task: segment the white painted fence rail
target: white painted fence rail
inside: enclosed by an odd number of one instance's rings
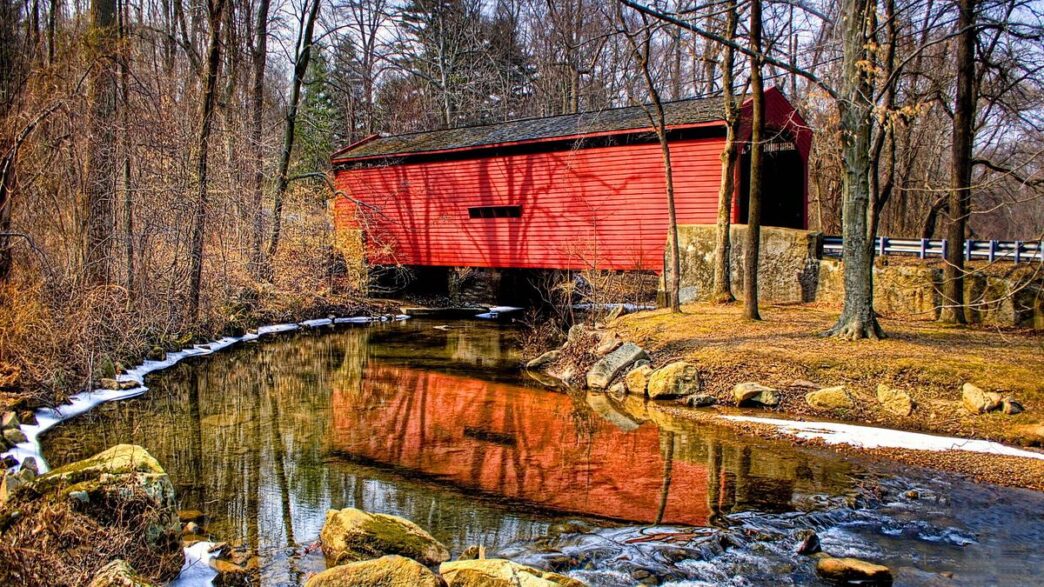
[[[1011,261],[1015,263],[1040,262],[1044,257],[1044,248],[1041,241],[965,240],[964,245],[964,255],[966,260],[979,259],[993,261]],[[897,239],[883,236],[876,239],[876,255],[911,255],[922,259],[945,257],[948,244],[946,239]],[[841,258],[843,249],[842,236],[825,236],[823,240],[823,255]]]

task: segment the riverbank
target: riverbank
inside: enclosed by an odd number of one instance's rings
[[[953,327],[931,322],[881,320],[888,338],[882,341],[843,342],[819,336],[837,318],[835,310],[812,306],[769,306],[762,309],[763,322],[744,321],[741,305],[686,305],[679,316],[662,309],[619,317],[610,326],[626,340],[634,341],[648,352],[655,366],[686,359],[699,367],[702,393],[715,397],[720,405],[734,405],[733,386],[751,380],[776,389],[780,404],[774,407],[762,407],[753,414],[774,418],[816,418],[886,428],[989,440],[1027,447],[1041,447],[1044,440],[1044,337],[1032,331]],[[931,452],[901,449],[845,449],[961,473],[980,480],[1044,490],[1044,461],[951,451]],[[964,383],[1014,399],[1025,409],[1020,413],[970,413],[962,401]],[[842,410],[812,407],[806,399],[809,389],[842,386],[853,402]],[[912,412],[902,415],[889,410],[878,400],[877,388],[881,385],[907,393],[912,401]],[[760,435],[785,435],[777,428],[753,422],[725,422]],[[716,417],[718,412],[673,406],[669,409],[692,418]]]
[[[72,394],[100,385],[103,379],[110,379],[145,360],[159,360],[168,352],[229,336],[238,337],[265,324],[298,322],[332,316],[379,315],[397,311],[388,304],[369,300],[355,293],[316,292],[261,286],[239,289],[234,302],[193,322],[159,311],[152,313],[134,305],[120,287],[102,291],[73,310],[67,304],[43,303],[46,292],[8,286],[0,288],[0,395],[0,413],[10,411],[23,414],[41,407],[51,407],[65,403]]]

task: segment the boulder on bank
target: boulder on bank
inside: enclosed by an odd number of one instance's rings
[[[587,386],[591,389],[601,390],[607,388],[612,381],[624,370],[639,360],[648,359],[646,352],[634,343],[628,342],[621,345],[615,350],[605,356],[593,365],[586,375]]]
[[[806,403],[814,409],[827,411],[852,409],[855,405],[853,399],[844,386],[835,386],[821,389],[807,393],[805,397]]]
[[[154,514],[144,529],[144,537],[150,545],[175,544],[180,531],[174,488],[167,474],[155,459],[141,446],[121,443],[87,459],[62,466],[37,478],[31,487],[38,493],[57,491],[66,496],[76,495],[87,498],[82,508],[105,523],[109,517],[119,515],[121,505],[132,499],[143,501]]]
[[[347,508],[340,510],[329,510],[320,537],[323,552],[329,566],[371,559],[393,554],[409,557],[425,565],[436,565],[451,558],[448,549],[436,540],[427,532],[412,522],[400,517],[377,513],[369,513],[353,508]]]
[[[677,361],[660,368],[653,372],[649,377],[647,388],[647,394],[652,399],[670,399],[692,395],[699,392],[701,386],[698,367],[685,361]]]
[[[2,413],[4,414],[0,418],[0,429],[4,430],[15,429],[19,427],[21,423],[16,413],[12,411]]]
[[[736,385],[733,389],[733,395],[735,400],[738,405],[745,405],[756,404],[766,406],[775,406],[779,404],[778,392],[776,389],[753,382],[745,382]]]
[[[562,357],[562,350],[555,349],[546,352],[526,363],[525,368],[531,370],[537,370],[542,369],[556,362]]]
[[[381,558],[345,564],[330,568],[312,577],[306,582],[305,587],[438,587],[444,584],[432,571],[414,560],[396,555],[388,555]]]
[[[617,349],[623,342],[619,334],[613,331],[606,331],[601,334],[597,343],[594,349],[594,353],[599,356],[604,356]]]
[[[649,377],[654,371],[648,361],[638,361],[632,369],[625,375],[624,382],[628,393],[644,396],[646,393]]]
[[[448,562],[441,565],[439,571],[450,587],[585,587],[583,582],[559,574],[530,567],[502,559],[479,559]]]
[[[842,584],[876,585],[880,586],[892,584],[893,577],[888,567],[853,558],[835,558],[827,557],[819,560],[817,564],[817,573],[825,579]]]
[[[879,384],[876,393],[877,400],[886,411],[899,416],[909,416],[912,412],[914,407],[913,402],[909,394],[902,390],[892,388],[884,384]]]
[[[154,587],[154,584],[140,576],[125,560],[118,559],[109,563],[96,572],[88,587]]]
[[[994,410],[1001,406],[1002,399],[999,393],[986,392],[980,388],[970,383],[964,383],[962,390],[962,403],[966,410],[973,414],[983,414]]]

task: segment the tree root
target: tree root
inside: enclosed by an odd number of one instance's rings
[[[867,319],[856,317],[846,317],[842,315],[834,326],[821,335],[825,337],[833,337],[851,341],[864,339],[875,340],[880,340],[886,338],[884,331],[880,326],[875,316],[871,316]]]

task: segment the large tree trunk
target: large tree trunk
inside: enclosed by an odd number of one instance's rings
[[[216,100],[216,89],[221,59],[221,51],[220,42],[225,0],[210,0],[208,4],[210,25],[210,34],[200,116],[200,124],[197,143],[197,196],[194,214],[191,248],[191,259],[188,316],[194,320],[198,317],[204,249],[204,241],[208,194],[208,165],[209,143]]]
[[[873,86],[871,76],[865,65],[872,58],[868,53],[870,26],[874,6],[867,0],[844,0],[841,12],[843,20],[843,66],[839,106],[841,117],[842,155],[844,170],[843,183],[844,197],[842,215],[844,282],[844,297],[842,313],[837,322],[826,334],[848,339],[879,338],[883,336],[873,308],[873,286],[872,275],[874,252],[874,241],[870,221],[870,142],[872,127],[872,106]]]
[[[748,214],[744,256],[744,315],[747,319],[760,320],[758,308],[758,270],[760,239],[760,227],[762,168],[761,162],[763,149],[761,142],[764,125],[764,99],[762,75],[761,44],[762,25],[761,18],[761,0],[752,0],[750,19],[750,46],[753,54],[750,59],[751,74],[752,112],[750,143],[750,174],[748,204]]]
[[[739,110],[736,106],[733,88],[734,78],[734,49],[726,45],[723,49],[722,72],[723,103],[726,125],[726,136],[725,143],[721,156],[722,166],[718,205],[714,274],[714,300],[720,303],[730,303],[735,301],[731,284],[731,245],[730,228],[735,188],[734,179],[738,148],[735,140],[739,121]],[[735,0],[728,0],[726,7],[727,15],[725,37],[732,40],[735,36],[738,15]]]
[[[253,215],[252,230],[250,270],[255,279],[261,279],[263,275],[264,260],[262,251],[263,233],[263,212],[262,208],[264,173],[263,146],[262,142],[263,128],[264,86],[267,57],[267,29],[270,4],[270,0],[260,0],[256,17],[255,39],[252,49],[252,76],[250,138],[250,146],[253,168],[250,178],[250,194],[251,211]]]
[[[111,275],[111,257],[115,228],[114,205],[116,180],[115,165],[116,159],[114,118],[116,107],[116,66],[115,53],[117,37],[115,0],[92,0],[90,38],[96,59],[88,80],[88,98],[90,113],[88,124],[89,148],[83,218],[85,222],[84,261],[85,275],[89,284],[101,285],[109,282]]]
[[[313,0],[299,37],[298,52],[296,61],[290,99],[288,104],[282,149],[278,166],[276,186],[273,205],[272,232],[269,244],[266,263],[266,277],[271,278],[271,264],[278,250],[281,234],[281,218],[283,201],[289,182],[288,173],[291,156],[295,140],[295,127],[302,86],[309,62],[312,50],[314,25],[319,12],[320,0]]]
[[[958,0],[959,17],[956,53],[957,67],[957,92],[953,120],[951,191],[949,195],[949,223],[947,233],[948,245],[944,270],[942,320],[947,322],[966,323],[964,301],[964,244],[966,237],[967,221],[970,213],[973,131],[975,109],[974,90],[975,64],[975,0]]]

